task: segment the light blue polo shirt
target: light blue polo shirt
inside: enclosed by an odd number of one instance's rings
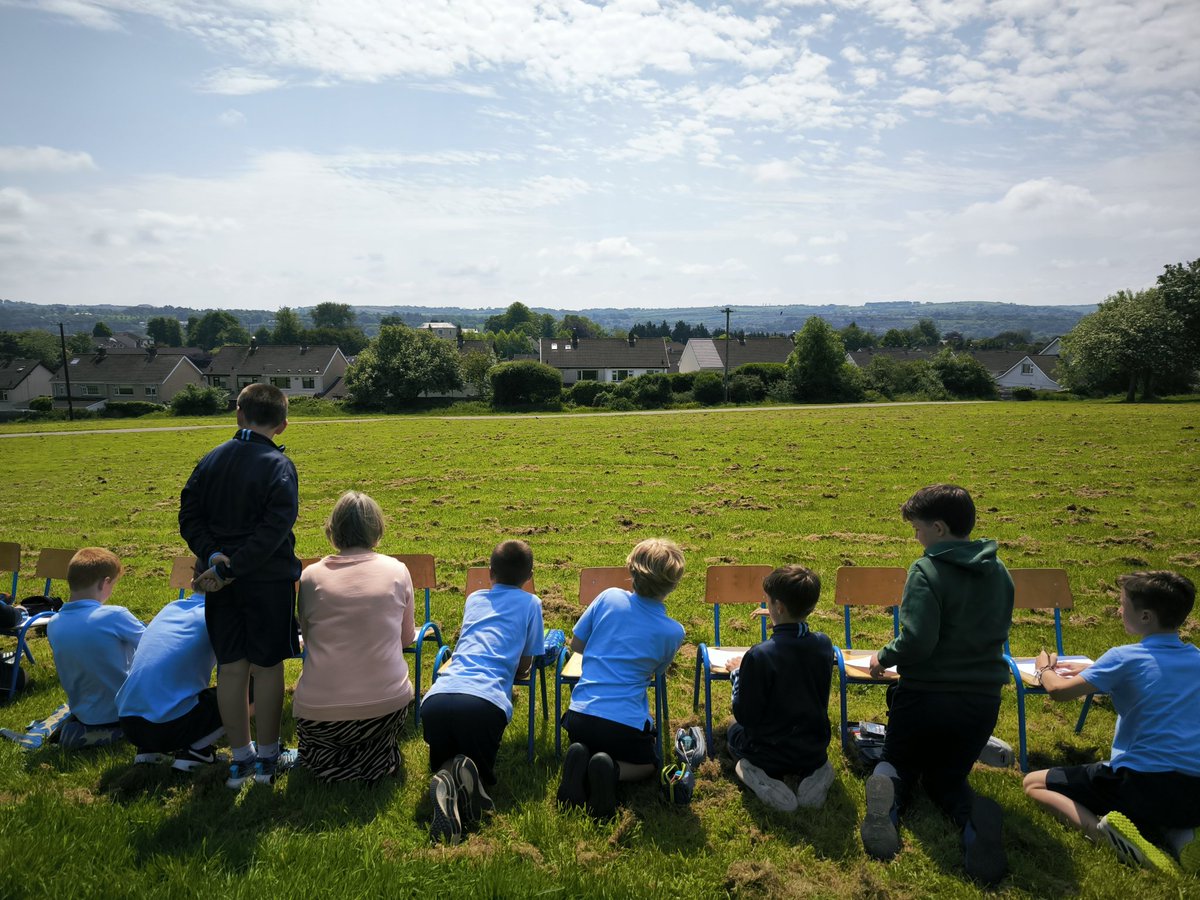
[[[596,597],[574,626],[573,636],[585,644],[581,678],[572,691],[570,710],[621,723],[641,731],[650,720],[647,687],[651,678],[667,669],[684,639],[684,628],[667,615],[664,603],[618,588],[609,588]]]
[[[503,710],[510,721],[512,714],[511,692],[520,657],[540,655],[544,650],[544,634],[541,602],[539,598],[517,587],[497,584],[489,588],[474,592],[466,600],[461,631],[449,662],[433,686],[424,694],[424,699],[440,694],[464,694],[481,698]]]
[[[1177,772],[1200,777],[1200,648],[1182,642],[1177,633],[1147,635],[1138,643],[1111,648],[1081,674],[1092,686],[1109,694],[1118,713],[1110,762],[1112,768],[1124,767],[1139,772]]]
[[[184,715],[196,706],[198,693],[209,687],[216,661],[205,624],[205,594],[195,594],[164,606],[147,627],[136,650],[128,675],[116,698],[119,716],[137,716],[158,724],[170,722]]]
[[[145,626],[124,607],[103,605],[97,600],[81,599],[66,603],[47,625],[47,632],[60,682],[65,690],[72,714],[86,725],[106,725],[119,719],[115,698],[126,677]]]

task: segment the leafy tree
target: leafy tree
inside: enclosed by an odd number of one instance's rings
[[[178,319],[163,316],[150,318],[147,323],[147,333],[157,346],[180,347],[183,343],[183,334]]]
[[[966,340],[960,331],[953,330],[943,334],[943,339],[948,347],[954,350],[962,350],[966,345]]]
[[[392,314],[382,316],[379,322],[380,326],[389,325],[407,325],[402,316]]]
[[[288,307],[281,307],[274,316],[274,326],[271,343],[278,345],[295,345],[301,342],[303,328],[300,316],[292,309]]]
[[[570,402],[580,406],[588,407],[592,406],[596,396],[605,391],[606,385],[594,380],[582,380],[574,382],[569,388],[564,388],[564,398]]]
[[[310,315],[314,328],[321,328],[325,327],[337,329],[353,327],[356,320],[356,315],[352,307],[348,304],[343,304],[329,301],[321,303],[313,308]]]
[[[200,319],[189,318],[187,339],[189,346],[197,346],[205,350],[210,350],[218,346],[248,344],[250,335],[237,318],[226,311],[216,310],[205,313]]]
[[[4,357],[21,357],[39,360],[45,367],[57,370],[61,365],[61,349],[59,337],[41,329],[34,329],[22,332],[6,332],[1,343]],[[91,351],[92,341],[90,335],[86,335],[88,342],[87,351]],[[74,354],[75,352],[68,343],[68,352]]]
[[[556,336],[557,332],[557,322],[552,314],[546,313],[536,317],[539,323],[539,335],[544,338],[552,338]]]
[[[861,380],[855,367],[846,361],[844,347],[836,331],[822,317],[810,317],[796,337],[795,348],[787,360],[788,374],[796,399],[806,402],[829,402],[861,399]]]
[[[564,338],[571,338],[576,331],[579,338],[585,338],[589,339],[607,337],[607,332],[605,328],[585,316],[573,314],[568,314],[563,316],[557,331],[558,336]]]
[[[462,355],[459,362],[464,383],[473,387],[478,397],[485,398],[490,397],[491,385],[488,372],[497,362],[495,355],[490,350],[486,352],[471,351]]]
[[[1102,302],[1096,312],[1082,318],[1063,339],[1063,357],[1060,366],[1064,383],[1072,390],[1083,393],[1103,393],[1123,384],[1128,402],[1134,400],[1140,384],[1143,400],[1152,397],[1157,383],[1170,383],[1186,377],[1190,367],[1184,325],[1175,311],[1167,306],[1159,290],[1151,289],[1135,293],[1121,291]]]
[[[526,331],[519,329],[511,332],[505,331],[485,333],[485,338],[491,342],[497,356],[504,361],[519,355],[535,353],[536,349],[530,337]]]
[[[107,338],[113,336],[113,331],[108,325],[101,321],[97,321],[94,325],[92,331],[92,337]]]
[[[852,321],[849,325],[842,329],[839,333],[846,351],[853,352],[860,350],[874,348],[879,341],[873,333],[857,326],[856,322]]]
[[[354,365],[347,370],[346,381],[349,397],[356,405],[372,408],[388,409],[409,405],[423,393],[432,391],[441,392],[461,389],[463,384],[456,350],[452,344],[427,331],[415,330],[406,326],[387,325],[381,328],[379,336],[360,352]]]
[[[558,369],[533,360],[522,360],[502,363],[492,368],[490,374],[492,385],[493,404],[497,406],[511,406],[546,403],[560,398],[562,391],[562,378]]]
[[[1190,262],[1167,265],[1157,280],[1158,290],[1165,306],[1178,317],[1193,353],[1200,353],[1200,258]]]
[[[710,371],[703,371],[696,374],[692,384],[692,393],[695,401],[707,406],[714,405],[723,401],[724,397],[724,386],[722,376]]]
[[[213,415],[223,411],[229,406],[229,393],[223,389],[214,387],[207,387],[196,384],[187,384],[172,397],[169,405],[174,415]]]
[[[909,341],[909,335],[904,331],[894,328],[890,328],[885,333],[880,341],[880,346],[885,348],[900,349],[907,348]]]
[[[1037,349],[1032,342],[1032,333],[1027,329],[1003,331],[992,337],[977,339],[971,342],[971,346],[975,349],[1028,350]]]
[[[273,344],[272,338],[273,334],[270,328],[266,325],[262,325],[255,331],[253,336],[258,345],[265,346]]]
[[[95,344],[92,336],[85,332],[79,332],[66,338],[67,353],[78,356],[91,354],[95,349]],[[61,362],[61,342],[52,335],[50,335],[55,347],[54,355],[55,367]]]
[[[534,322],[535,314],[523,303],[518,301],[511,303],[504,313],[486,318],[484,327],[486,331],[499,332],[508,332],[518,329],[523,330],[528,336],[533,337],[541,333],[541,321]]]
[[[768,388],[761,378],[753,374],[739,372],[731,376],[729,389],[731,402],[738,403],[757,402],[764,399]]]
[[[928,318],[922,318],[910,329],[911,341],[911,347],[930,347],[938,345],[941,335],[939,330],[933,320]]]
[[[995,399],[998,395],[997,387],[986,367],[973,357],[967,354],[953,352],[946,347],[929,362],[947,392],[956,398],[973,399]]]
[[[691,331],[691,326],[685,321],[679,319],[675,324],[670,334],[671,340],[676,343],[684,344],[692,336]]]
[[[355,355],[368,346],[370,340],[362,329],[357,326],[341,327],[322,326],[301,331],[299,342],[312,346],[338,346],[346,356]],[[427,335],[433,336],[430,332],[426,331]],[[407,327],[405,326],[389,326],[393,327]]]

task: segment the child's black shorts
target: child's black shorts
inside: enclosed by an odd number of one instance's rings
[[[298,629],[294,613],[295,601],[295,586],[293,581],[250,581],[236,580],[223,589],[207,595],[205,605],[206,626],[218,663],[226,664],[244,660],[263,668],[270,667],[298,654]]]
[[[570,741],[585,744],[591,753],[605,752],[615,760],[635,764],[661,765],[656,729],[649,721],[641,731],[622,723],[570,710],[563,716],[563,724],[567,729]]]
[[[139,716],[124,716],[119,720],[126,737],[141,752],[172,752],[186,748],[201,738],[211,734],[222,726],[215,688],[209,688],[200,692],[195,706],[182,716],[165,723],[155,723]]]
[[[1200,777],[1177,772],[1140,772],[1125,768],[1112,769],[1105,762],[1087,765],[1051,768],[1046,775],[1046,788],[1069,797],[1099,817],[1116,810],[1127,815],[1139,829],[1195,827],[1200,824]]]

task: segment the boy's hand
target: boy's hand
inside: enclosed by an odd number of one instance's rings
[[[869,673],[872,678],[878,679],[883,677],[886,671],[885,667],[880,664],[878,657],[878,652],[871,654],[869,662]]]
[[[1080,674],[1090,667],[1091,663],[1077,660],[1071,661],[1063,661],[1058,663],[1055,668],[1055,672],[1065,677],[1074,677]]]
[[[727,673],[731,674],[739,669],[743,658],[741,655],[730,659],[726,662],[725,667]]]
[[[233,579],[222,579],[218,573],[215,565],[194,578],[192,584],[193,591],[199,592],[207,594],[217,592],[233,581]]]

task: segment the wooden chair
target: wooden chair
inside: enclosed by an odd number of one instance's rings
[[[190,590],[198,562],[197,557],[190,555],[176,556],[172,562],[172,566],[169,578],[169,584],[170,588],[179,590],[177,599],[183,599]]]
[[[849,746],[850,739],[847,705],[847,688],[849,684],[872,685],[886,685],[898,679],[895,673],[885,672],[883,678],[873,678],[869,671],[869,658],[872,651],[853,653],[851,614],[853,607],[892,608],[893,637],[899,634],[899,608],[907,575],[904,567],[874,567],[842,566],[836,571],[835,604],[843,607],[845,648],[834,647],[835,662],[839,675],[840,717],[841,740],[844,748]]]
[[[439,626],[431,620],[431,591],[436,585],[435,558],[429,554],[392,554],[394,558],[405,564],[409,571],[415,592],[424,591],[424,623],[418,626],[417,636],[412,646],[404,648],[404,652],[414,654],[413,678],[415,707],[414,712],[414,726],[419,725],[420,719],[420,705],[423,663],[423,648],[426,641],[433,640],[436,644],[436,649],[440,650],[444,645]]]
[[[27,640],[29,631],[35,628],[44,629],[56,613],[47,611],[27,617],[16,627],[5,633],[16,637],[17,644],[13,659],[13,674],[7,689],[7,699],[15,698],[21,660],[23,655],[31,665],[36,664]],[[35,568],[35,576],[45,579],[42,595],[49,598],[54,580],[65,580],[69,563],[75,551],[60,549],[45,549],[40,552]],[[20,546],[15,543],[0,544],[0,571],[12,572],[11,597],[14,603],[17,599],[20,563]]]
[[[583,568],[580,573],[579,599],[582,612],[602,591],[615,586],[632,592],[632,580],[627,566]],[[572,687],[577,684],[582,673],[583,653],[572,653],[569,644],[561,652],[556,666],[555,681],[555,754],[561,757],[562,709],[562,686]],[[658,674],[653,680],[655,695],[655,719],[658,728],[661,752],[665,759],[670,745],[669,724],[665,674]]]
[[[1053,610],[1055,645],[1059,660],[1072,659],[1091,662],[1085,657],[1066,657],[1064,649],[1062,622],[1062,610],[1073,608],[1073,598],[1067,572],[1062,569],[1012,569],[1010,573],[1015,586],[1014,607],[1018,609]],[[1029,694],[1046,694],[1045,690],[1037,684],[1032,664],[1036,657],[1013,657],[1007,640],[1005,646],[1005,659],[1010,668],[1017,694],[1017,702],[1019,737],[1019,760],[1022,771],[1028,771],[1025,696]],[[1084,700],[1075,730],[1079,734],[1085,723],[1094,694],[1088,694]]]
[[[705,730],[708,746],[713,747],[711,686],[713,681],[730,681],[730,674],[724,664],[730,657],[743,655],[748,647],[723,645],[721,639],[721,606],[731,604],[754,604],[758,610],[765,610],[767,598],[762,587],[763,580],[774,570],[769,565],[727,565],[709,567],[706,571],[706,586],[704,600],[713,606],[714,638],[712,647],[702,642],[697,647],[693,689],[693,711],[698,710],[700,687],[703,679],[705,710]],[[767,639],[767,616],[760,614],[760,641]]]
[[[548,719],[548,705],[544,657],[539,654],[533,656],[533,666],[528,678],[514,680],[514,687],[528,687],[528,725],[527,758],[532,761],[535,754],[535,735],[536,681],[540,675],[542,700],[543,720]],[[469,597],[475,591],[491,588],[490,571],[488,567],[470,567],[467,572],[465,596]],[[453,651],[447,643],[438,649],[434,662],[432,679],[435,684],[441,668],[451,657]],[[529,593],[536,593],[532,576],[521,587]]]

